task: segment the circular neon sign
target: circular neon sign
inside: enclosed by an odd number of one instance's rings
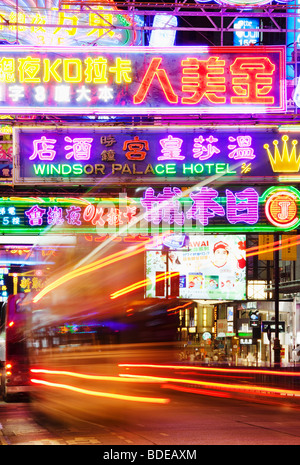
[[[274,226],[281,228],[285,227],[287,228],[291,227],[296,224],[299,220],[298,213],[298,197],[291,192],[287,191],[278,191],[270,196],[266,202],[265,207],[265,212],[268,219]]]

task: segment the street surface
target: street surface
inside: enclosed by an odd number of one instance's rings
[[[197,445],[300,445],[300,406],[283,401],[265,403],[236,399],[211,397],[203,395],[185,395],[181,396],[177,394],[162,415],[159,410],[153,416],[151,421],[137,423],[119,424],[107,423],[99,424],[84,422],[65,425],[54,423],[47,419],[36,416],[32,410],[30,403],[22,402],[5,403],[0,400],[0,445],[71,445],[128,446]]]

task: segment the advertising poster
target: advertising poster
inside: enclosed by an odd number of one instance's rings
[[[146,276],[150,281],[146,291],[146,297],[150,298],[157,297],[156,288],[156,275],[167,271],[179,273],[179,298],[190,299],[235,300],[246,300],[246,235],[194,235],[189,237],[189,243],[180,249],[168,249],[163,252],[161,247],[146,252]]]

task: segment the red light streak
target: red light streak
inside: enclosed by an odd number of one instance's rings
[[[139,378],[146,380],[154,379],[159,380],[163,383],[174,383],[189,384],[199,386],[203,386],[218,389],[230,391],[251,392],[256,394],[265,395],[295,396],[300,397],[300,391],[292,390],[287,390],[278,388],[274,388],[266,386],[248,385],[247,386],[243,385],[219,383],[210,382],[206,381],[202,381],[187,379],[174,378],[164,377],[151,376],[147,375],[140,375],[120,374],[120,376],[128,377]]]
[[[226,398],[230,398],[232,396],[228,393],[222,392],[217,392],[210,390],[201,389],[193,388],[187,388],[187,387],[172,385],[174,386],[168,385],[162,385],[162,388],[165,388],[174,390],[182,392],[211,396],[216,397]]]
[[[168,309],[167,308],[167,312],[176,311],[174,310],[182,309],[188,306],[194,302],[192,301],[189,302],[185,304],[179,305],[179,306]]]
[[[291,238],[284,239],[278,240],[280,241],[270,242],[270,243],[263,246],[254,246],[246,250],[246,257],[257,255],[261,253],[269,251],[269,252],[283,249],[284,248],[295,246],[299,244],[300,244],[300,235],[291,235]]]
[[[218,372],[226,374],[231,373],[237,373],[242,374],[246,373],[255,374],[273,375],[284,376],[293,376],[300,377],[300,373],[294,372],[290,372],[284,371],[284,372],[272,370],[251,369],[229,368],[207,367],[198,366],[178,365],[170,365],[148,364],[119,364],[118,366],[132,368],[136,367],[149,368],[160,368],[171,369],[190,370],[203,371],[214,372]]]

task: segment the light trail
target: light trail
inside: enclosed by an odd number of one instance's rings
[[[269,252],[283,249],[284,248],[295,246],[300,244],[300,235],[291,235],[290,238],[285,239],[281,239],[278,241],[271,242],[265,245],[261,246],[254,246],[250,248],[246,249],[246,258],[252,256],[257,255],[260,253]]]
[[[123,367],[132,368],[136,367],[147,368],[158,368],[186,370],[204,371],[215,372],[220,372],[225,374],[232,373],[237,373],[242,374],[246,373],[253,374],[276,375],[281,376],[293,376],[300,377],[300,372],[293,372],[270,370],[255,369],[233,368],[229,368],[207,367],[199,366],[177,365],[171,365],[149,364],[128,364],[124,363],[122,364],[118,364],[119,367]]]
[[[151,279],[147,277],[147,279],[134,283],[130,285],[111,294],[110,297],[111,299],[115,299],[121,296],[134,291],[135,290],[146,286],[151,283]],[[157,282],[165,280],[179,275],[179,272],[164,272],[158,275],[157,274],[155,281]]]
[[[123,260],[145,251],[145,243],[136,246],[135,249],[128,252],[124,251],[117,252],[109,256],[80,267],[67,273],[59,278],[58,278],[44,288],[33,298],[33,302],[36,303],[44,296],[61,285],[75,278],[112,264],[120,260]],[[300,235],[296,235],[291,240],[290,238],[270,243],[265,246],[256,246],[246,249],[246,258],[264,252],[278,250],[300,244]],[[138,286],[136,289],[147,285],[148,279],[136,283],[132,283],[131,287]],[[114,298],[118,297],[117,293],[121,293],[122,289],[111,295],[115,295],[117,297],[110,297]],[[154,239],[150,238],[148,242],[149,243]],[[164,235],[168,234],[167,231]]]
[[[128,252],[120,251],[102,259],[96,261],[92,263],[81,267],[77,269],[67,273],[53,282],[48,285],[33,298],[34,303],[38,302],[40,299],[51,291],[63,284],[77,277],[104,267],[114,263],[120,260],[131,257],[144,251],[145,249],[145,244],[141,244],[143,245],[138,245],[135,249]]]
[[[161,404],[165,404],[169,403],[169,399],[165,398],[144,397],[124,395],[120,394],[115,394],[105,392],[89,390],[69,385],[59,383],[55,383],[42,380],[35,379],[31,379],[32,384],[37,384],[71,391],[91,396],[108,398],[116,400],[120,400],[133,402],[148,403]]]
[[[42,374],[58,375],[74,377],[82,379],[96,380],[101,381],[116,381],[120,382],[125,381],[135,381],[116,376],[94,375],[86,374],[75,372],[60,370],[35,369],[30,369],[31,373]]]
[[[212,382],[178,378],[162,377],[146,375],[142,375],[120,374],[121,377],[127,377],[140,378],[146,380],[154,379],[158,380],[162,383],[172,383],[187,384],[197,386],[202,386],[217,389],[233,391],[250,392],[258,394],[276,395],[293,396],[300,397],[300,391],[294,390],[288,390],[277,388],[253,385],[242,386],[237,384],[232,384],[218,383]]]

